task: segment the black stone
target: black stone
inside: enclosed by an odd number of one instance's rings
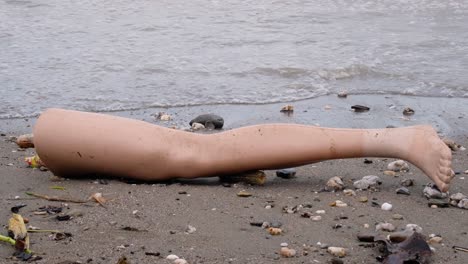
[[[397,189],[396,192],[397,194],[410,195],[410,193],[409,189],[404,187],[401,187]]]
[[[193,123],[198,123],[202,124],[206,127],[210,127],[214,126],[215,129],[220,129],[223,127],[224,123],[224,119],[221,117],[217,115],[211,114],[202,114],[204,115],[200,115],[190,121],[190,125],[191,127]]]
[[[294,178],[296,174],[296,170],[293,168],[286,168],[288,169],[284,169],[278,170],[276,172],[276,176],[281,178],[288,179]]]
[[[356,112],[365,112],[370,110],[370,108],[366,106],[358,105],[354,105],[350,107]]]

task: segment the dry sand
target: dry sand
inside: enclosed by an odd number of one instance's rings
[[[376,257],[380,254],[377,247],[364,247],[355,237],[360,232],[373,230],[376,223],[387,221],[402,229],[410,222],[422,226],[424,235],[439,234],[443,239],[442,244],[434,245],[433,263],[468,263],[468,253],[453,251],[452,246],[468,247],[468,211],[452,207],[431,209],[422,194],[423,186],[430,181],[417,168],[411,167],[409,172],[399,173],[397,178],[382,174],[390,160],[372,158],[373,164],[365,164],[362,159],[327,161],[298,168],[297,177],[293,179],[282,179],[275,176],[273,171],[267,171],[268,178],[265,186],[249,186],[241,183],[226,188],[216,178],[160,183],[132,184],[113,179],[102,185],[95,179],[68,179],[58,182],[51,181],[52,173],[25,167],[24,156],[34,155],[33,149],[18,152],[15,144],[8,141],[8,137],[31,131],[32,120],[2,120],[2,132],[7,135],[0,137],[0,176],[2,180],[0,187],[0,201],[3,212],[0,216],[0,223],[7,224],[10,207],[20,203],[28,204],[20,212],[31,221],[29,225],[43,229],[56,229],[71,233],[73,237],[59,241],[52,240],[48,234],[31,234],[31,248],[44,258],[36,263],[75,263],[116,263],[121,256],[126,256],[133,263],[173,263],[163,258],[172,253],[191,263],[327,263],[333,258],[324,249],[308,250],[308,255],[302,255],[307,247],[316,247],[317,242],[348,248],[348,255],[342,259],[345,263],[377,263]],[[369,127],[401,126],[428,122],[464,146],[468,146],[466,127],[462,105],[467,102],[460,99],[446,99],[422,98],[402,97],[354,96],[344,100],[329,97],[292,103],[297,109],[291,117],[279,113],[282,104],[259,106],[204,106],[188,108],[159,109],[117,113],[112,114],[152,120],[151,114],[162,110],[173,115],[174,121],[162,125],[186,126],[191,117],[207,112],[217,113],[226,118],[226,129],[250,124],[272,122],[318,123],[324,126]],[[318,192],[330,177],[342,176],[348,186],[352,188],[352,181],[366,175],[379,175],[383,181],[378,192],[358,191],[356,197],[345,196],[342,192]],[[85,199],[97,191],[109,199],[105,208],[91,202],[84,204],[62,203],[30,198],[24,193],[28,191],[44,194]],[[468,176],[462,173],[468,169],[468,151],[453,152],[454,171],[463,172],[455,177],[450,192],[468,194]],[[48,204],[82,211],[84,215],[68,221],[59,222],[52,216],[34,215],[34,211]],[[286,214],[281,211],[284,206],[294,206],[301,204],[312,204],[312,211],[326,210],[321,221],[315,222],[296,214]],[[283,235],[271,236],[264,229],[249,224],[264,221],[282,223]],[[410,196],[396,195],[395,190],[402,178],[413,178],[415,182]],[[370,113],[357,114],[349,111],[349,105],[373,101]],[[8,258],[14,250],[3,242],[0,246],[0,263],[19,263]],[[298,252],[297,256],[289,259],[281,258],[278,253],[283,241]],[[402,119],[401,111],[404,106],[410,106],[417,111],[410,121]],[[389,213],[371,205],[370,201],[393,203],[393,210]],[[349,204],[344,208],[333,208],[328,204],[339,199]],[[235,195],[243,189],[254,195],[243,199]],[[369,203],[358,203],[358,196],[368,196]],[[189,224],[197,230],[190,235],[185,232]],[[404,220],[392,220],[392,214],[402,214]],[[142,231],[124,231],[122,227],[133,227]],[[66,190],[54,190],[51,186],[62,186]],[[269,203],[275,204],[272,209],[264,208]],[[325,105],[331,105],[331,110],[324,110]],[[146,254],[159,253],[160,257]],[[342,227],[333,229],[338,223]],[[363,227],[369,223],[369,230]]]

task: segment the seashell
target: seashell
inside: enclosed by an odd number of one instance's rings
[[[423,229],[419,226],[415,224],[407,224],[405,230],[410,230],[418,233],[422,233],[422,231]]]
[[[290,257],[294,257],[296,254],[296,250],[288,248],[289,247],[281,247],[280,251],[280,255],[283,257],[290,258]]]
[[[176,255],[172,254],[169,255],[165,258],[169,260],[175,260],[180,258]]]
[[[349,189],[345,189],[344,191],[343,189],[343,194],[347,195],[348,196],[355,196],[356,194],[357,193],[353,190]]]
[[[388,211],[392,210],[392,206],[393,208],[392,204],[388,203],[383,203],[381,207],[382,210]]]
[[[293,168],[284,168],[286,169],[277,170],[276,172],[276,176],[285,179],[290,179],[295,177],[296,175],[296,170]]]
[[[346,249],[341,247],[328,247],[327,250],[331,255],[338,257],[345,257],[346,255]]]
[[[387,169],[391,171],[398,172],[403,171],[407,171],[409,170],[409,166],[408,163],[403,160],[396,160],[398,161],[394,161],[388,164]]]
[[[252,196],[252,194],[244,190],[243,190],[237,193],[238,198],[239,197],[248,197]]]
[[[280,112],[291,113],[294,111],[294,107],[291,105],[285,105],[287,106],[283,106],[281,110],[280,111]]]
[[[365,112],[370,110],[370,108],[366,106],[358,105],[355,105],[351,106],[351,108],[352,109],[356,112]]]
[[[374,187],[381,184],[382,183],[379,177],[378,176],[370,175],[369,176],[365,176],[360,180],[354,182],[353,185],[356,189],[360,189],[364,190],[370,188],[370,187]]]
[[[457,206],[460,208],[464,209],[468,209],[468,198],[463,198],[465,199],[460,200]]]
[[[347,204],[339,200],[336,200],[336,201],[330,204],[330,206],[335,207],[347,207]]]
[[[177,264],[188,264],[188,262],[184,259],[180,258],[173,261],[175,262],[172,263]]]
[[[400,185],[407,187],[413,186],[414,184],[414,180],[412,179],[403,179],[400,183]]]
[[[322,216],[312,216],[309,218],[313,221],[320,221],[322,218]]]
[[[203,124],[197,123],[192,123],[191,128],[191,129],[195,131],[205,129],[205,126]]]
[[[431,183],[430,183],[426,185],[426,186],[423,190],[424,195],[428,198],[439,199],[443,199],[447,198],[447,193],[442,193],[437,187],[437,186]]]
[[[389,223],[380,223],[378,224],[377,224],[375,229],[377,230],[375,231],[386,231],[391,232],[395,231],[395,226],[393,224]]]
[[[326,189],[330,191],[338,191],[344,189],[344,184],[341,178],[337,176],[336,176],[329,179],[326,184]]]
[[[396,172],[392,170],[387,170],[383,172],[385,175],[395,177],[397,176]]]
[[[16,140],[16,144],[21,148],[34,148],[34,135],[32,134],[26,134],[19,136]]]
[[[282,233],[282,229],[273,227],[270,227],[267,229],[270,235],[281,235]]]
[[[401,187],[397,189],[396,192],[397,194],[410,195],[410,192],[408,188],[404,187]]]
[[[410,116],[410,115],[414,115],[415,111],[411,108],[410,107],[406,107],[405,109],[404,107],[403,114],[403,115]]]
[[[346,91],[342,91],[340,92],[336,95],[340,98],[347,98],[348,95]]]

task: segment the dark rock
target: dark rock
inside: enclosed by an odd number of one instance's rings
[[[344,263],[343,260],[342,260],[338,258],[334,258],[330,260],[330,263],[333,264],[343,264]]]
[[[276,176],[281,178],[288,179],[294,178],[296,174],[296,170],[293,168],[286,168],[288,169],[284,169],[278,170],[276,172]]]
[[[409,187],[414,185],[414,180],[412,179],[403,179],[400,183],[402,186]]]
[[[358,234],[357,237],[360,242],[374,242],[375,234],[365,233],[363,234]]]
[[[410,195],[410,192],[408,188],[404,187],[401,187],[397,189],[396,192],[397,194]]]
[[[370,108],[366,106],[358,105],[354,105],[350,107],[356,112],[365,112],[370,110]]]
[[[409,116],[414,114],[415,112],[414,110],[408,107],[406,107],[405,109],[404,107],[403,114],[404,115]]]
[[[204,114],[198,116],[189,122],[190,126],[192,126],[193,123],[198,123],[202,124],[206,127],[214,127],[214,129],[220,129],[223,127],[224,123],[224,119],[221,117],[217,115],[211,114]]]
[[[368,159],[364,159],[364,163],[367,164],[372,164],[373,162],[373,161]]]
[[[438,207],[449,207],[449,201],[446,199],[430,199],[428,202],[428,206],[431,207],[429,206],[436,205]]]
[[[282,223],[278,221],[273,221],[270,223],[270,227],[276,228],[280,228],[282,225]]]

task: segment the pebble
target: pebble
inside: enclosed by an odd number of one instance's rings
[[[180,258],[176,255],[172,254],[169,255],[165,258],[169,260],[175,260]]]
[[[353,190],[349,189],[345,189],[344,191],[343,189],[343,194],[347,195],[348,196],[355,196],[356,194],[357,193]]]
[[[265,209],[271,209],[273,207],[271,205],[267,205],[266,204]]]
[[[410,107],[406,107],[405,109],[404,107],[403,114],[403,115],[410,116],[410,115],[414,115],[415,111],[411,108]]]
[[[252,194],[244,190],[243,190],[239,192],[238,191],[237,196],[242,197],[248,197],[252,196]]]
[[[346,91],[342,91],[340,92],[336,95],[340,98],[347,98],[348,95]]]
[[[364,176],[361,180],[355,181],[353,185],[356,189],[360,189],[364,190],[370,188],[370,187],[374,187],[381,184],[382,183],[379,177],[378,176],[370,175],[368,176]]]
[[[192,234],[192,233],[196,232],[197,229],[194,227],[190,225],[189,224],[186,228],[185,232],[188,234]]]
[[[428,184],[427,184],[423,191],[424,194],[427,198],[432,199],[430,198],[437,199],[443,199],[447,197],[447,193],[443,193],[437,188],[435,184],[431,183],[430,183]]]
[[[331,264],[342,264],[344,263],[343,260],[342,260],[338,258],[332,258],[330,261]]]
[[[401,187],[397,189],[396,192],[398,194],[406,195],[410,195],[410,192],[408,188],[404,187]]]
[[[381,209],[387,211],[391,211],[393,207],[392,204],[388,203],[383,203],[381,207]]]
[[[351,108],[352,109],[356,112],[365,112],[370,110],[370,108],[366,106],[358,105],[355,105],[351,106]]]
[[[341,178],[337,176],[336,176],[329,179],[326,184],[326,189],[329,191],[338,191],[344,189],[345,186]]]
[[[159,115],[159,119],[162,121],[170,121],[172,119],[170,115],[166,114],[162,114],[160,117]]]
[[[437,205],[430,205],[430,208],[435,209],[439,208],[438,207]]]
[[[441,243],[443,239],[441,238],[443,237],[437,236],[433,236],[435,237],[431,237],[428,241],[429,244],[437,244]]]
[[[327,249],[327,253],[328,252],[334,256],[339,257],[341,258],[346,256],[346,249],[341,247],[328,247]]]
[[[284,242],[279,245],[282,247],[288,247],[288,243]]]
[[[402,215],[398,214],[393,214],[392,217],[393,220],[402,220],[404,217]]]
[[[393,224],[389,223],[380,223],[378,224],[377,224],[375,229],[377,230],[375,231],[384,231],[391,232],[395,231],[395,226]]]
[[[294,110],[294,106],[290,105],[285,105],[287,106],[283,106],[280,111],[281,112],[288,113],[292,113]]]
[[[357,236],[358,240],[361,242],[374,242],[375,236],[375,234],[365,233],[359,233]]]
[[[316,213],[319,214],[324,214],[327,212],[324,210],[317,210]]]
[[[366,224],[363,225],[363,227],[367,229],[370,228],[370,225],[366,223]]]
[[[282,233],[282,229],[273,227],[270,227],[267,229],[270,235],[281,235]]]
[[[329,245],[325,243],[317,242],[317,246],[318,246],[322,249],[326,249],[330,246]]]
[[[409,170],[409,166],[408,163],[403,160],[399,160],[392,162],[388,164],[387,169],[391,171],[398,172],[403,171],[407,171]]]
[[[467,198],[460,200],[460,201],[457,206],[462,209],[468,209],[468,198]]]
[[[396,177],[397,175],[395,171],[389,170],[385,170],[383,173],[388,176]]]
[[[195,123],[199,123],[205,126],[206,127],[210,126],[214,126],[215,129],[220,129],[223,127],[224,123],[224,119],[220,116],[213,114],[202,114],[193,119],[189,122],[190,126],[192,126],[194,122]]]
[[[205,126],[202,124],[198,123],[194,123],[191,125],[191,129],[195,131],[205,129]]]
[[[439,208],[449,207],[449,203],[448,200],[444,199],[431,199],[428,201],[428,205],[431,207],[435,205],[437,208],[441,207]]]
[[[175,262],[172,263],[177,264],[188,264],[188,262],[184,259],[180,258],[173,261]]]
[[[401,185],[405,187],[409,187],[414,185],[414,180],[412,179],[403,179],[400,183]]]
[[[330,204],[330,206],[335,207],[347,207],[347,204],[339,200],[336,200],[336,201]]]
[[[277,170],[276,172],[276,176],[285,179],[290,179],[295,177],[296,175],[296,170],[293,168],[284,168],[286,169]]]
[[[313,221],[320,221],[322,218],[322,216],[312,216],[309,218]]]
[[[296,250],[288,248],[289,247],[281,247],[280,251],[280,255],[283,257],[290,258],[290,257],[294,257],[296,254]]]
[[[423,229],[419,226],[415,224],[407,224],[405,230],[408,230],[413,231],[418,233],[422,233],[422,231]]]

